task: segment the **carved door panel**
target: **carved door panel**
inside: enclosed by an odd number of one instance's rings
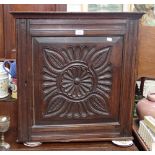
[[[34,96],[33,101],[32,122],[30,122],[32,140],[38,140],[38,130],[39,132],[39,140],[44,140],[45,136],[45,132],[48,135],[49,141],[69,141],[84,140],[101,139],[105,136],[113,137],[120,134],[119,113],[119,101],[120,97],[122,56],[122,44],[123,40],[122,37],[112,37],[109,42],[107,37],[33,37],[33,50],[32,54],[33,60],[32,68],[33,78],[32,87]],[[111,135],[107,133],[113,133]]]

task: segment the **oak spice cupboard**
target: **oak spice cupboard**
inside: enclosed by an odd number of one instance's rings
[[[18,138],[19,142],[31,141],[50,142],[90,141],[96,141],[120,139],[132,139],[132,110],[134,102],[134,92],[136,76],[137,59],[137,40],[139,19],[143,13],[65,13],[42,12],[38,13],[32,12],[12,12],[13,16],[16,18],[17,46],[17,65],[18,87]]]

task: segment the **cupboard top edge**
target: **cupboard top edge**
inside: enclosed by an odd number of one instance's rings
[[[94,19],[92,18],[99,19],[137,19],[141,18],[144,13],[140,12],[25,12],[16,11],[12,12],[8,12],[11,13],[15,18],[19,19],[20,18],[26,19],[24,18],[34,19],[47,18],[56,19],[54,18],[61,19],[78,19],[76,18],[85,19]]]

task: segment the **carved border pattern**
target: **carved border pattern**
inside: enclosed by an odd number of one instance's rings
[[[78,119],[79,118],[85,118],[89,116],[98,115],[109,115],[108,101],[111,90],[112,82],[112,72],[111,74],[112,69],[110,61],[110,55],[111,47],[105,47],[100,49],[96,49],[96,47],[80,46],[68,46],[67,48],[57,49],[47,48],[43,50],[44,67],[43,68],[43,84],[42,82],[43,89],[44,99],[46,106],[44,117],[50,117],[54,116],[70,118]]]

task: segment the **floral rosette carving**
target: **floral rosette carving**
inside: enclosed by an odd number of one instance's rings
[[[65,71],[62,77],[62,81],[61,83],[63,92],[67,95],[74,99],[79,99],[86,96],[92,90],[93,84],[92,78],[93,78],[91,74],[86,67],[80,66],[75,66],[70,68]]]

